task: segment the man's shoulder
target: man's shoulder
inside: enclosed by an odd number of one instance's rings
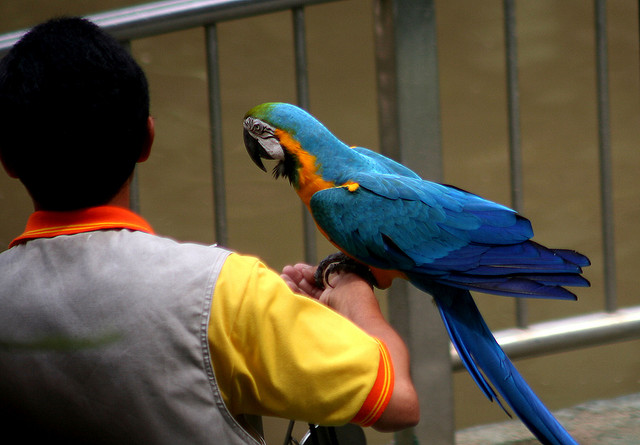
[[[198,242],[177,240],[173,238],[156,234],[150,234],[142,232],[135,232],[124,230],[111,233],[107,236],[117,239],[116,244],[116,248],[121,248],[132,253],[136,251],[144,252],[147,254],[166,255],[170,255],[177,259],[184,257],[201,256],[207,258],[227,257],[231,253],[228,249],[221,247],[216,244],[209,244]]]

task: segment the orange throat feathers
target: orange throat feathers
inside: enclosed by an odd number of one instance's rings
[[[282,130],[277,129],[275,133],[281,144],[291,154],[296,157],[298,163],[297,168],[297,181],[295,184],[296,191],[305,205],[309,208],[310,198],[317,192],[329,188],[335,187],[335,183],[324,180],[318,173],[318,168],[316,162],[316,157],[304,150],[299,143],[286,132]]]

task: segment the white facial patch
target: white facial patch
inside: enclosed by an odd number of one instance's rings
[[[275,135],[275,128],[264,122],[256,118],[248,117],[243,121],[243,127],[248,131],[250,135],[256,139],[268,155],[274,160],[284,160],[284,151],[280,144],[278,139]]]

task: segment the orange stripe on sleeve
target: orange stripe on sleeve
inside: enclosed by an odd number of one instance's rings
[[[377,376],[373,386],[363,405],[351,422],[366,427],[373,425],[379,418],[388,404],[393,391],[394,381],[394,374],[392,362],[386,345],[381,341],[376,339],[379,346],[380,358]]]

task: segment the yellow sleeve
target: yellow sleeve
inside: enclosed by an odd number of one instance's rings
[[[222,269],[214,293],[208,334],[214,370],[223,399],[232,415],[251,414],[288,418],[326,425],[344,424],[352,421],[365,425],[373,424],[385,407],[393,387],[393,371],[384,345],[351,322],[315,300],[294,294],[277,274],[266,267],[255,258],[231,253]]]

